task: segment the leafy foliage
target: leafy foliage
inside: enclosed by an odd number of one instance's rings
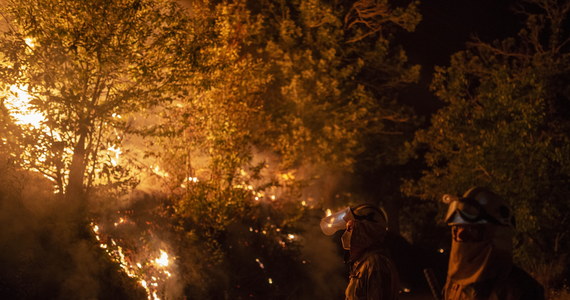
[[[100,154],[110,147],[121,145],[120,137],[112,130],[121,124],[121,115],[136,111],[173,98],[173,89],[179,85],[178,77],[187,71],[183,50],[191,38],[187,33],[187,23],[178,6],[169,1],[65,1],[57,2],[37,0],[33,1],[9,1],[3,10],[8,22],[8,28],[3,34],[0,46],[0,58],[2,62],[0,78],[6,87],[17,86],[29,94],[31,108],[43,114],[42,124],[23,136],[21,142],[28,147],[27,167],[39,171],[52,178],[63,192],[65,187],[79,191],[83,189],[87,165],[97,165],[105,157]]]
[[[183,249],[200,249],[190,255],[202,258],[197,263],[184,265],[187,274],[208,274],[192,281],[201,283],[188,286],[188,292],[217,297],[247,297],[247,290],[261,297],[280,298],[287,291],[298,288],[298,282],[289,279],[314,280],[307,272],[318,273],[303,258],[301,245],[288,234],[296,236],[304,230],[305,222],[315,223],[315,214],[322,215],[320,199],[302,198],[303,187],[328,170],[351,171],[357,155],[363,151],[362,143],[367,137],[396,130],[398,123],[409,121],[409,113],[395,105],[398,88],[416,80],[420,67],[408,65],[403,50],[391,45],[392,35],[398,25],[387,22],[382,31],[350,43],[348,38],[355,34],[345,29],[344,18],[350,5],[323,1],[213,1],[194,5],[190,9],[206,41],[196,54],[200,70],[188,79],[188,94],[186,98],[173,102],[161,112],[162,121],[147,132],[158,137],[152,142],[170,183],[172,204],[165,208],[175,221],[173,229]],[[308,297],[318,292],[332,295],[332,289],[297,290],[295,295]],[[225,280],[238,286],[227,286],[221,291],[217,285]],[[269,257],[281,257],[274,263],[268,263]],[[267,269],[260,268],[256,259],[263,262]],[[186,262],[194,261],[184,254]],[[236,257],[230,253],[242,253]]]
[[[568,230],[568,199],[570,174],[569,111],[569,89],[570,55],[566,44],[568,36],[563,23],[570,8],[568,4],[559,4],[555,1],[530,1],[526,26],[517,37],[491,43],[476,40],[470,44],[468,49],[455,54],[449,67],[438,67],[432,86],[433,92],[448,105],[433,115],[431,127],[417,133],[413,146],[426,150],[425,157],[428,168],[419,180],[410,182],[404,187],[407,193],[423,199],[439,199],[443,193],[461,193],[471,186],[482,185],[489,187],[505,197],[513,207],[517,218],[518,241],[516,251],[516,259],[541,278],[546,286],[561,279],[565,270],[561,268],[549,268],[543,273],[539,270],[544,266],[565,265],[566,255],[562,249],[569,247]]]
[[[303,258],[301,245],[295,237],[300,233],[309,234],[318,227],[306,228],[306,223],[314,224],[322,214],[322,199],[302,198],[305,185],[329,171],[351,172],[368,139],[379,135],[386,138],[374,139],[377,151],[367,152],[367,157],[394,156],[401,144],[400,129],[412,119],[411,112],[397,105],[398,89],[418,79],[419,66],[410,66],[403,50],[393,44],[394,34],[402,29],[412,30],[419,20],[416,3],[393,9],[386,1],[377,1],[376,14],[364,15],[358,11],[372,4],[368,1],[349,2],[309,0],[281,1],[193,1],[186,13],[169,0],[33,1],[10,1],[5,11],[10,23],[0,42],[0,79],[6,91],[15,86],[30,96],[32,107],[43,114],[42,125],[11,133],[18,140],[12,145],[24,147],[22,165],[52,178],[69,199],[82,198],[83,188],[99,182],[107,185],[88,190],[106,203],[119,197],[121,183],[132,184],[130,165],[118,164],[116,153],[133,154],[124,141],[126,132],[150,138],[145,158],[159,158],[158,166],[143,166],[161,175],[166,183],[166,197],[147,215],[157,221],[152,230],[161,230],[176,242],[182,273],[187,274],[185,293],[217,298],[246,298],[252,292],[263,298],[280,298],[290,295],[312,298],[339,292],[328,287],[300,289],[299,282],[318,281],[313,265]],[[333,266],[320,264],[326,274],[339,271]],[[13,120],[6,119],[1,125],[12,126]],[[237,250],[241,256],[231,256]]]
[[[355,157],[363,151],[363,142],[371,136],[391,131],[390,123],[407,121],[410,117],[394,104],[397,88],[416,80],[419,72],[419,66],[408,66],[404,52],[391,44],[391,35],[399,24],[388,21],[377,32],[366,39],[362,38],[355,42],[350,40],[363,31],[346,30],[344,18],[352,6],[338,2],[306,1],[294,1],[285,6],[269,5],[262,11],[265,16],[278,16],[273,19],[268,19],[265,34],[274,37],[261,44],[270,63],[274,80],[265,97],[265,106],[271,117],[274,139],[268,139],[271,148],[281,156],[284,167],[297,167],[302,164],[313,164],[318,167],[326,166],[330,169],[350,171],[355,163]],[[407,18],[410,23],[418,22],[412,5],[400,17]]]

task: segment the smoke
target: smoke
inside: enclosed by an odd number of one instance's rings
[[[319,223],[320,221],[320,216],[313,216],[306,224],[303,236],[303,241],[302,254],[310,263],[310,270],[309,274],[314,285],[314,294],[310,293],[303,298],[308,299],[344,299],[344,290],[347,284],[347,278],[345,277],[346,269],[343,260],[342,253],[339,246],[340,242],[338,236],[329,237],[324,235],[320,229]]]
[[[351,183],[347,174],[326,169],[326,167],[306,164],[295,169],[285,170],[280,169],[280,160],[278,156],[266,152],[254,151],[252,162],[254,166],[260,163],[266,163],[261,173],[261,178],[270,179],[275,177],[282,187],[271,191],[276,195],[276,201],[298,201],[306,207],[307,214],[300,222],[299,242],[301,259],[307,264],[306,274],[309,279],[302,288],[301,299],[344,299],[344,290],[347,284],[347,270],[344,264],[343,253],[338,236],[327,236],[322,233],[319,223],[321,218],[325,216],[326,208],[334,209],[344,206],[348,206],[350,202],[354,200],[350,194],[343,193]]]
[[[53,194],[52,183],[37,174],[17,170],[3,165],[0,171],[0,241],[0,299],[111,299],[116,296],[125,299],[136,299],[141,293],[119,272],[114,267],[96,245],[82,225],[77,223],[76,218],[68,209],[68,205]]]

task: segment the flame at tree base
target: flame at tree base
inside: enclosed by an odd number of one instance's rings
[[[145,290],[149,300],[159,300],[169,293],[166,290],[167,283],[174,278],[173,273],[175,268],[173,260],[166,250],[162,249],[149,249],[149,245],[140,245],[133,247],[126,238],[121,237],[113,238],[111,234],[107,234],[104,225],[103,227],[91,221],[90,226],[99,245],[115,263],[117,263],[126,275],[136,280]],[[113,229],[108,232],[120,233],[120,225],[129,223],[125,217],[121,217],[118,222],[113,223]],[[140,240],[139,238],[133,237],[132,240]]]

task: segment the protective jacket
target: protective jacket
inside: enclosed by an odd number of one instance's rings
[[[452,281],[447,283],[445,289],[445,300],[472,300],[476,299],[495,300],[545,300],[543,287],[533,278],[524,271],[517,267],[513,266],[507,276],[498,280],[491,279],[483,281],[470,283],[465,285]]]
[[[380,250],[373,250],[362,253],[362,256],[351,263],[350,280],[345,293],[346,300],[394,300],[398,298],[399,285],[397,272],[395,267],[389,258]]]
[[[544,300],[544,290],[538,282],[525,272],[514,265],[512,260],[513,252],[514,219],[510,209],[502,198],[488,189],[477,187],[466,192],[463,197],[457,199],[450,203],[446,220],[452,227],[452,240],[446,284],[444,290],[444,300]],[[478,233],[470,236],[469,231]]]

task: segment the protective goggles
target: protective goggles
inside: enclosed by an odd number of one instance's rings
[[[473,198],[456,197],[449,195],[444,195],[443,202],[449,204],[448,210],[444,219],[446,223],[451,224],[485,223],[489,222],[497,224],[500,224],[497,219],[487,213],[483,206]]]

